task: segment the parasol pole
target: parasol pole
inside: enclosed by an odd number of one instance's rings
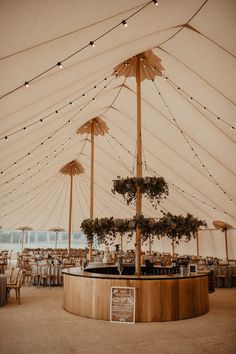
[[[136,77],[137,99],[137,167],[136,174],[138,178],[142,178],[142,137],[141,114],[141,90],[140,67],[140,55],[136,55]],[[136,229],[135,250],[135,274],[140,277],[141,274],[141,231],[138,225]],[[138,186],[137,185],[136,198],[136,216],[142,215],[142,195]]]
[[[21,246],[22,252],[24,248],[24,234],[25,230],[23,228],[22,233]]]
[[[71,240],[72,224],[72,203],[73,187],[73,175],[71,172],[70,178],[71,176],[70,189],[70,197],[69,214],[69,226],[68,243],[68,254],[70,257],[71,244]]]
[[[55,245],[54,250],[58,249],[57,248],[58,235],[58,231],[56,231],[55,238]]]
[[[91,158],[90,177],[90,220],[93,220],[94,214],[94,128],[95,122],[96,121],[92,120],[91,125]],[[93,242],[90,242],[89,245],[89,260],[91,263],[92,259],[92,252]]]
[[[149,253],[151,256],[152,248],[152,243],[151,234],[149,237]]]
[[[226,259],[228,262],[228,245],[227,232],[227,228],[224,229],[225,233],[225,243],[226,255]]]

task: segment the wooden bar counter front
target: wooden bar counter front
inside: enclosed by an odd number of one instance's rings
[[[202,315],[209,312],[208,276],[204,274],[193,275],[184,277],[176,274],[171,275],[147,276],[122,275],[104,274],[99,274],[86,271],[82,271],[78,268],[72,268],[64,271],[64,309],[69,312],[84,317],[110,321],[110,294],[112,286],[123,287],[134,287],[136,290],[136,299],[135,322],[153,322],[181,320]]]

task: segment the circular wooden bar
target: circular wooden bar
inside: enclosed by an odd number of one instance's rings
[[[122,276],[110,274],[99,274],[86,271],[82,271],[78,268],[72,268],[64,271],[64,309],[69,312],[84,317],[110,321],[110,292],[112,286],[122,287],[134,287],[136,290],[136,297],[135,316],[136,322],[153,322],[181,320],[203,315],[209,311],[208,278],[207,274],[200,274],[183,277],[179,275],[175,274],[163,276]]]

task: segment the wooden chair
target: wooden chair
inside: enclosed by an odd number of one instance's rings
[[[23,270],[19,270],[17,277],[16,283],[12,282],[7,284],[7,299],[10,295],[10,291],[13,289],[15,290],[16,298],[17,301],[18,299],[18,304],[20,304],[20,290],[24,282],[25,275],[25,271]]]
[[[232,265],[231,268],[231,286],[235,287],[236,285],[236,265]]]
[[[227,265],[218,265],[216,269],[216,284],[217,288],[222,287],[230,287],[230,277],[229,279],[230,273],[229,266]]]

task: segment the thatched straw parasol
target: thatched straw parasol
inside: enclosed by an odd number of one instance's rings
[[[216,221],[213,221],[213,225],[216,229],[220,229],[220,230],[224,231],[225,237],[225,243],[226,257],[227,262],[228,260],[228,248],[227,231],[228,229],[232,229],[234,227],[228,224],[223,221],[218,220],[214,220]]]
[[[99,135],[103,136],[107,133],[109,129],[106,123],[103,119],[99,117],[96,117],[88,121],[79,128],[77,130],[77,134],[91,134],[91,154],[90,175],[90,219],[92,220],[94,217],[94,136],[99,136]],[[89,246],[89,261],[92,261],[92,243],[90,243]]]
[[[49,231],[54,231],[55,233],[55,251],[57,248],[58,234],[59,232],[63,232],[66,231],[64,228],[57,227],[49,229]]]
[[[77,175],[83,174],[85,170],[83,166],[76,160],[73,160],[60,169],[60,173],[66,175],[70,176],[70,196],[69,215],[69,221],[68,240],[68,255],[70,255],[71,243],[71,238],[72,218],[72,207],[73,187],[73,177]]]
[[[25,231],[32,231],[33,229],[32,227],[28,226],[24,226],[17,228],[17,230],[21,230],[22,231],[21,242],[21,249],[23,252],[24,246],[24,241],[25,235]]]

